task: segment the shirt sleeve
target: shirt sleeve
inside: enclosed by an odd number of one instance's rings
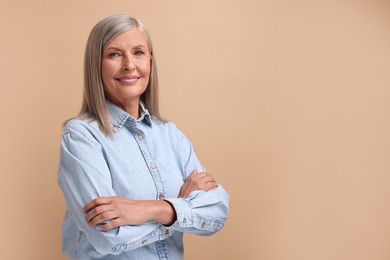
[[[186,198],[168,198],[164,199],[172,204],[175,209],[177,217],[176,221],[171,227],[172,229],[183,232],[187,232],[199,235],[211,235],[222,229],[227,219],[228,211],[229,195],[219,183],[217,188],[211,191],[205,192],[200,190],[194,191]],[[176,152],[178,157],[179,163],[181,164],[183,177],[185,181],[195,168],[199,172],[205,171],[204,167],[200,163],[189,140],[177,129],[175,129],[177,133],[177,144],[178,144]]]
[[[68,126],[64,131],[61,143],[60,154],[60,159],[58,171],[58,182],[64,196],[68,212],[73,218],[79,230],[84,233],[89,241],[96,250],[103,255],[110,254],[118,254],[125,250],[131,250],[156,241],[165,239],[171,235],[171,230],[156,222],[147,223],[143,225],[131,226],[123,226],[104,232],[98,230],[99,226],[91,229],[86,222],[86,214],[81,210],[88,202],[98,197],[105,196],[117,196],[112,187],[111,175],[101,146],[92,136],[89,132],[82,127],[76,127],[71,130]]]

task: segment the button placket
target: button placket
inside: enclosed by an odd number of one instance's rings
[[[134,132],[133,132],[135,139],[138,144],[141,151],[144,157],[146,163],[149,169],[149,171],[153,179],[153,181],[156,187],[157,194],[157,198],[161,199],[165,198],[165,189],[159,172],[157,163],[155,162],[147,144],[147,138],[145,134],[142,130],[137,127],[138,128],[133,128]]]

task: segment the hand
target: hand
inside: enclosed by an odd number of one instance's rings
[[[90,227],[94,227],[99,224],[109,221],[98,229],[104,231],[124,225],[132,225],[143,224],[147,222],[154,221],[164,224],[171,223],[175,216],[174,208],[167,202],[163,200],[130,200],[119,197],[99,197],[88,203],[83,209],[86,214],[86,221]]]
[[[213,177],[212,177],[210,173],[206,172],[202,172],[198,173],[195,169],[188,178],[181,188],[178,198],[187,198],[191,192],[195,191],[196,190],[201,190],[206,192],[215,189],[217,186],[217,184]]]

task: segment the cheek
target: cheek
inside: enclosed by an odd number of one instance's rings
[[[103,80],[108,77],[114,75],[114,74],[116,70],[115,64],[111,63],[112,62],[104,61],[103,59],[101,67],[101,72],[103,79]]]
[[[105,82],[107,77],[108,71],[108,67],[106,63],[104,62],[102,62],[101,69],[101,73],[103,82]]]
[[[140,64],[142,69],[142,73],[144,76],[148,76],[150,75],[151,67],[151,62],[147,61],[143,62],[142,64]]]

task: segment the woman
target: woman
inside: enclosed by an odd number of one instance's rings
[[[96,25],[91,32],[87,43],[85,56],[83,104],[79,116],[67,122],[63,130],[58,177],[59,185],[64,195],[67,208],[63,225],[63,252],[70,259],[183,259],[183,231],[200,235],[210,235],[220,230],[224,225],[228,211],[228,195],[209,173],[206,173],[196,156],[190,143],[174,124],[163,120],[159,114],[157,88],[157,69],[151,41],[147,30],[137,19],[124,15],[106,17]]]

